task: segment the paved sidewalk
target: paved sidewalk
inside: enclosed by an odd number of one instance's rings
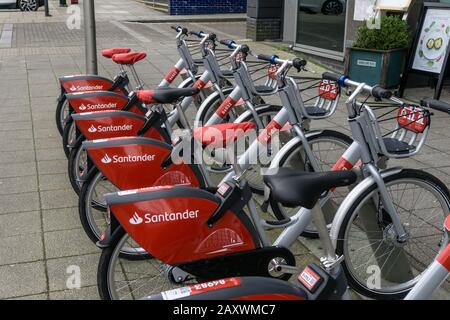
[[[84,73],[83,30],[68,30],[65,23],[67,16],[65,10],[55,6],[56,0],[51,0],[53,18],[42,18],[43,12],[34,13],[0,12],[0,26],[13,23],[13,35],[10,48],[0,48],[0,87],[2,91],[2,102],[0,109],[0,215],[0,299],[98,299],[96,280],[99,249],[91,243],[80,226],[78,215],[77,198],[70,186],[67,176],[67,161],[62,150],[61,140],[54,123],[55,100],[59,92],[57,77],[62,75]],[[167,23],[144,24],[127,22],[131,17],[138,18],[161,17],[162,13],[156,12],[133,0],[95,0],[98,11],[98,49],[119,46],[128,46],[137,51],[141,50],[148,53],[148,60],[139,63],[139,73],[149,87],[156,86],[166,72],[179,57],[175,49],[174,36]],[[404,161],[403,165],[417,168],[425,168],[450,185],[450,117],[438,113],[433,119],[432,132],[423,153],[413,159]],[[187,23],[190,29],[211,30],[223,38],[245,39],[245,23],[223,21],[214,23],[208,22]],[[341,108],[333,118],[318,125],[347,132],[345,109]],[[75,265],[81,268],[81,289],[67,290],[66,282],[71,273],[69,267]],[[111,77],[116,73],[116,66],[111,62],[99,57],[99,70],[101,75]],[[298,259],[303,261],[312,259],[310,252],[299,243],[296,249]],[[256,52],[271,53],[275,49],[263,44],[249,44]],[[280,51],[281,56],[290,55]]]
[[[57,7],[56,1],[52,0],[51,18],[45,18],[42,10],[36,13],[0,11],[0,31],[7,24],[12,24],[13,32],[10,47],[0,48],[0,86],[2,90],[2,103],[0,107],[0,227],[0,299],[98,299],[96,279],[99,250],[86,236],[79,224],[77,198],[70,186],[67,176],[67,161],[62,150],[61,140],[54,123],[54,113],[59,92],[57,77],[62,75],[84,73],[83,30],[68,30],[65,22],[68,16],[65,9]],[[126,46],[148,53],[148,59],[139,65],[139,73],[148,86],[156,86],[170,67],[178,60],[173,33],[168,24],[151,24],[128,23],[122,20],[163,15],[133,0],[96,0],[98,16],[98,49],[116,46]],[[235,23],[213,23],[206,25],[200,23],[187,25],[192,29],[215,29],[223,37],[243,38],[244,27]],[[81,267],[81,288],[77,290],[67,290],[68,268],[73,265]],[[111,77],[115,75],[116,65],[99,57],[99,70],[101,75]],[[115,11],[109,12],[112,5]]]
[[[166,13],[151,9],[150,7],[136,0],[111,0],[107,1],[101,0],[95,1],[97,21],[134,21],[161,22],[200,21],[207,21],[211,22],[220,21],[246,21],[246,14],[225,14],[203,15],[171,16]],[[54,22],[65,22],[69,14],[73,14],[72,8],[78,8],[77,5],[66,7],[59,7],[59,1],[51,0],[49,4],[51,17],[45,17],[44,12],[44,7],[42,7],[36,12],[20,12],[20,10],[7,10],[0,9],[0,23],[31,23]]]

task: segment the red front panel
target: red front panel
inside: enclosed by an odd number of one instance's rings
[[[114,205],[110,208],[126,231],[137,243],[153,256],[167,264],[177,264],[192,261],[206,259],[227,254],[255,249],[255,245],[250,234],[237,216],[231,212],[227,212],[212,228],[208,227],[207,221],[218,207],[218,202],[202,198],[180,196],[175,198],[160,199],[124,204]]]
[[[178,165],[174,164],[165,169],[160,166],[171,154],[171,149],[151,144],[125,144],[116,146],[104,146],[88,149],[88,154],[96,166],[108,179],[112,183],[121,190],[126,190],[161,185],[166,185],[189,184],[197,187],[201,185],[191,167],[185,164]]]
[[[88,116],[77,119],[75,122],[78,128],[87,140],[95,140],[120,137],[130,137],[137,136],[139,131],[145,125],[145,118],[139,118],[131,116],[122,115],[118,116],[111,116],[111,112],[105,112],[108,114],[103,117],[98,117],[99,114],[104,113],[99,111],[95,113],[96,117],[88,117]],[[144,137],[152,138],[160,141],[164,141],[161,135],[155,128],[151,128],[145,133]]]
[[[82,75],[80,76],[71,76],[60,78],[61,85],[67,93],[89,92],[98,91],[110,91],[113,84],[111,80],[104,78],[95,76],[87,75]],[[115,88],[114,92],[121,94],[123,94],[120,88]]]
[[[128,98],[124,96],[120,96],[116,94],[108,94],[108,92],[102,92],[94,95],[90,94],[84,95],[83,94],[77,95],[72,95],[68,96],[69,102],[75,113],[95,112],[100,111],[104,111],[123,110],[126,106],[128,102]],[[138,109],[135,105],[127,111],[129,111],[143,116],[143,112]]]

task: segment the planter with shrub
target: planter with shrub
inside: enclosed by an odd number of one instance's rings
[[[346,56],[345,73],[352,79],[359,82],[364,82],[371,85],[378,84],[386,88],[392,88],[399,85],[402,72],[404,67],[404,63],[410,39],[407,22],[402,20],[396,16],[384,16],[381,20],[381,28],[370,29],[365,22],[358,30],[357,38],[352,47],[347,49]]]

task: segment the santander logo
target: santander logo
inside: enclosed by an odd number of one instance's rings
[[[104,86],[102,85],[94,85],[78,86],[72,85],[69,90],[72,92],[79,91],[99,91],[103,90]]]
[[[88,105],[82,104],[78,107],[81,111],[88,110],[94,110],[113,109],[117,109],[118,105],[118,103],[114,103],[110,102],[112,103],[108,103],[90,104],[86,104]]]
[[[142,155],[135,155],[137,156],[129,155],[123,156],[113,155],[112,158],[107,154],[105,154],[105,155],[101,160],[101,162],[105,164],[116,163],[127,163],[146,162],[150,162],[155,160],[155,155],[146,154]]]
[[[93,125],[91,125],[91,127],[87,130],[91,133],[93,133],[97,132],[97,128]]]
[[[128,131],[132,131],[134,126],[132,125],[127,124],[114,126],[115,125],[106,126],[102,126],[100,125],[96,127],[92,124],[90,128],[87,130],[91,133],[100,132],[113,132]]]
[[[136,211],[133,216],[129,219],[130,224],[134,225],[138,225],[142,223],[143,222],[143,218],[140,217],[137,213]]]
[[[136,212],[134,214],[129,220],[130,224],[134,225],[138,225],[143,223],[150,224],[172,222],[187,220],[194,220],[199,218],[200,210],[190,210],[188,209],[182,212],[166,212],[157,214],[153,213],[149,213],[145,214],[143,218]]]
[[[107,164],[111,163],[113,160],[107,155],[109,154],[105,154],[105,155],[102,159],[101,161],[102,163]]]

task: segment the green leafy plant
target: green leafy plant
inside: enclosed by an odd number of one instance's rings
[[[366,23],[365,23],[358,29],[357,38],[354,44],[354,47],[366,49],[383,50],[389,50],[403,48],[407,47],[409,45],[410,37],[407,23],[396,16],[385,16],[381,18],[381,28],[377,29],[369,29]]]

